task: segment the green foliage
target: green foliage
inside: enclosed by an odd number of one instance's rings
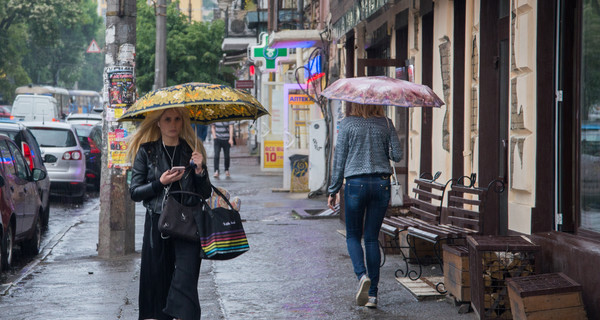
[[[3,98],[2,104],[14,100],[14,91],[18,85],[29,82],[30,80],[22,65],[23,56],[27,49],[25,43],[27,36],[27,27],[23,20],[28,13],[26,1],[18,1],[0,0],[0,94]]]
[[[173,2],[167,7],[167,82],[168,86],[189,82],[201,82],[231,84],[231,69],[219,70],[219,62],[222,56],[221,45],[224,35],[224,22],[219,20],[211,22],[188,22],[185,15],[176,9],[175,3]],[[151,90],[154,82],[155,54],[155,24],[154,8],[147,5],[145,0],[138,0],[137,33],[136,60],[136,82],[141,95]]]
[[[84,58],[85,50],[93,38],[102,34],[102,18],[97,15],[95,2],[91,0],[0,0],[0,92],[11,101],[16,87],[32,82],[38,84],[51,84],[70,88],[84,77],[85,89],[99,90],[102,85],[101,81],[103,64],[102,57],[92,58],[88,61]],[[96,75],[100,69],[99,80]]]
[[[39,1],[32,12],[32,20],[36,23],[29,23],[30,42],[28,42],[29,52],[26,56],[24,66],[35,83],[48,83],[59,86],[70,87],[81,78],[85,51],[90,42],[102,26],[102,18],[95,13],[95,4],[90,0],[49,0]]]

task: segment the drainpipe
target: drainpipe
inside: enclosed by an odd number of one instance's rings
[[[560,211],[559,204],[560,189],[559,184],[559,163],[560,158],[559,147],[559,125],[560,105],[562,101],[562,95],[563,91],[559,88],[559,78],[560,74],[559,70],[560,64],[560,33],[561,29],[560,24],[561,9],[562,1],[557,1],[556,22],[555,57],[555,113],[555,152],[554,156],[555,160],[554,176],[555,188],[554,208],[555,216],[554,223],[555,221],[555,230],[558,232],[562,225],[562,219],[563,215]]]

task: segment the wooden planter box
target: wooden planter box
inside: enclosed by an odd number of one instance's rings
[[[542,320],[555,319],[567,319],[576,320],[587,319],[586,313],[583,304],[580,285],[562,273],[552,273],[507,279],[507,284],[512,314],[514,319],[527,319],[531,320],[538,319]]]
[[[443,249],[444,285],[448,292],[454,296],[458,302],[470,302],[471,298],[471,285],[469,273],[469,262],[468,249],[466,246],[456,245],[448,245],[444,244]]]
[[[540,246],[533,244],[525,236],[468,236],[467,241],[469,249],[469,270],[471,282],[471,304],[478,319],[512,319],[510,300],[508,295],[506,283],[507,279],[535,274],[536,266],[539,261],[537,257],[540,251]]]

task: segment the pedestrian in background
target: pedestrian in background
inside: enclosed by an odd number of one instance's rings
[[[146,212],[141,258],[139,297],[139,319],[171,319],[199,320],[201,313],[197,288],[201,262],[200,255],[201,247],[199,242],[192,242],[180,239],[162,237],[158,229],[158,222],[168,191],[188,191],[198,193],[205,199],[211,196],[211,186],[205,163],[206,153],[190,124],[189,110],[185,108],[171,108],[150,113],[130,140],[128,154],[128,158],[133,164],[130,194],[133,201],[142,201]],[[178,201],[187,206],[195,205],[201,200],[196,197],[178,194]],[[178,166],[186,166],[186,170],[171,170]],[[196,166],[190,166],[191,160]]]
[[[212,124],[211,128],[213,140],[214,150],[214,177],[217,178],[219,177],[219,172],[220,152],[223,148],[224,160],[224,164],[225,174],[228,178],[230,175],[229,169],[230,165],[230,147],[233,146],[233,121],[229,122],[219,122]]]
[[[355,274],[360,282],[356,296],[356,304],[376,309],[381,257],[378,241],[378,236],[391,196],[390,190],[391,160],[398,162],[402,157],[401,146],[392,122],[386,116],[382,106],[352,104],[346,111],[346,116],[341,122],[335,150],[333,171],[331,184],[328,189],[328,205],[332,210],[339,201],[339,193],[345,177],[346,181],[344,193],[346,233],[347,246]],[[365,253],[361,245],[361,239],[364,233]]]
[[[195,130],[197,135],[201,140],[203,142],[205,142],[208,135],[208,125],[206,125],[194,124],[193,126]]]

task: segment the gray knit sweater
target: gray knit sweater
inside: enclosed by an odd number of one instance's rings
[[[333,171],[331,184],[328,189],[328,194],[336,194],[340,189],[343,183],[344,178],[360,175],[369,174],[392,174],[392,169],[388,160],[400,161],[403,156],[400,143],[397,136],[395,128],[391,120],[386,117],[376,117],[366,118],[351,116],[345,118],[341,121],[335,150]]]

